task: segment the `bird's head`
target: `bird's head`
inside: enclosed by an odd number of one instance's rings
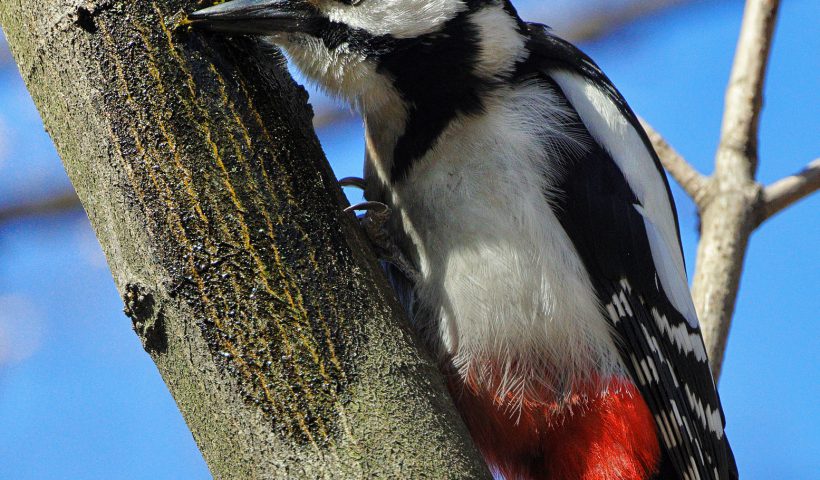
[[[298,68],[307,76],[333,94],[339,95],[366,111],[390,102],[392,98],[400,98],[406,103],[418,103],[416,96],[459,95],[474,85],[493,80],[510,72],[524,48],[523,25],[508,0],[234,0],[192,13],[189,18],[194,26],[225,33],[257,35],[284,48]]]

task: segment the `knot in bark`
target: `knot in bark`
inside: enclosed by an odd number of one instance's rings
[[[144,349],[153,356],[164,353],[167,349],[167,335],[165,331],[164,318],[161,308],[157,308],[153,293],[146,287],[137,283],[128,283],[125,288],[124,299],[124,312],[132,321],[134,330],[140,338]]]

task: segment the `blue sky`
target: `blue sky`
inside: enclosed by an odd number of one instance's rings
[[[183,421],[154,366],[132,332],[104,260],[83,213],[20,220],[0,226],[0,479],[146,479],[209,479],[208,471]],[[720,388],[727,416],[729,434],[744,479],[814,479],[820,470],[820,425],[818,355],[820,348],[820,196],[814,196],[769,221],[752,238]],[[699,1],[630,26],[584,48],[602,66],[634,107],[701,171],[710,172],[719,131],[724,93],[740,22],[742,2],[734,0]],[[820,154],[820,39],[813,26],[820,17],[820,3],[815,0],[784,0],[774,47],[761,126],[761,180],[766,184],[795,171]],[[59,161],[15,69],[0,60],[0,205],[59,191],[69,185]],[[319,131],[326,151],[339,176],[360,174],[363,151],[360,125],[353,120]],[[537,13],[538,19],[561,27],[592,2],[518,2],[523,13]],[[697,242],[693,204],[676,188],[685,252],[691,270]]]

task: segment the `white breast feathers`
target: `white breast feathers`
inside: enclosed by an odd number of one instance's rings
[[[495,387],[500,398],[511,398],[513,402],[546,395],[560,399],[573,387],[624,373],[619,357],[584,266],[549,204],[555,178],[561,168],[561,152],[587,147],[560,128],[571,114],[548,89],[534,82],[501,93],[489,101],[483,114],[455,119],[432,148],[410,171],[408,180],[398,185],[389,199],[403,229],[415,245],[422,279],[416,294],[420,302],[418,321],[426,323],[441,354],[448,356],[466,379]]]

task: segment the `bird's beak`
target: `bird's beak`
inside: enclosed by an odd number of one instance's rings
[[[308,33],[316,27],[320,17],[315,8],[309,5],[306,0],[234,0],[197,11],[188,16],[188,22],[191,26],[226,33],[257,35],[270,35],[282,32],[297,32]]]

